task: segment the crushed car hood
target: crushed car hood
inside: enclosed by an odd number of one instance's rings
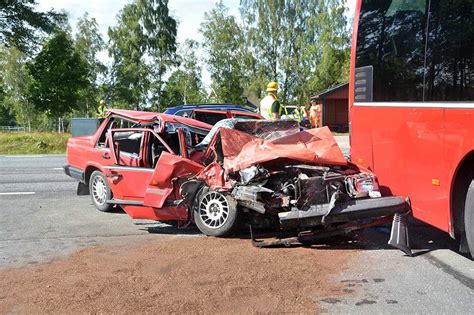
[[[223,161],[223,166],[227,173],[231,173],[254,165],[277,159],[289,159],[317,165],[347,165],[347,162],[335,139],[327,126],[322,128],[305,130],[270,140],[263,139],[253,135],[237,130],[225,128],[220,128],[216,136],[220,138],[220,144],[222,149]]]

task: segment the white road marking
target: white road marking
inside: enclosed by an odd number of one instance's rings
[[[0,195],[32,195],[36,193],[34,192],[7,192],[3,193],[0,193]]]
[[[56,167],[58,168],[53,168],[53,170],[65,170],[61,167]]]
[[[45,156],[43,155],[1,155],[2,158],[42,158]]]

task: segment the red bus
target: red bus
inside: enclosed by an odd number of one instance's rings
[[[474,66],[473,58],[474,28],[474,0],[357,0],[353,30],[349,94],[351,155],[352,161],[375,172],[385,193],[409,197],[412,205],[413,216],[448,233],[460,242],[460,250],[474,255]]]

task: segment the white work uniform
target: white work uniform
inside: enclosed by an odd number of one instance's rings
[[[264,118],[268,120],[273,120],[272,111],[272,107],[273,103],[277,100],[275,96],[273,94],[269,94],[263,98],[260,102],[260,115]]]

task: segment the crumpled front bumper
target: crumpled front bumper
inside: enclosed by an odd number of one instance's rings
[[[347,222],[366,219],[374,219],[387,216],[391,216],[397,213],[403,214],[409,212],[410,208],[406,200],[400,197],[393,196],[370,199],[354,199],[344,203],[336,204],[334,208],[327,214],[329,210],[329,204],[312,205],[309,210],[300,210],[295,208],[291,211],[278,213],[281,227],[286,229],[317,226],[322,224],[323,216],[325,224]]]

